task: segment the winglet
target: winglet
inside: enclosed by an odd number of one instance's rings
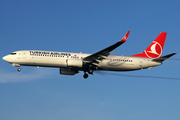
[[[127,39],[130,32],[129,30],[122,39],[121,41],[118,41],[122,43],[126,42]]]

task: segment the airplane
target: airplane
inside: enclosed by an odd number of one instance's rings
[[[146,69],[150,69],[153,67],[161,65],[165,59],[166,60],[177,53],[172,53],[161,57],[167,33],[165,32],[161,32],[157,38],[151,43],[147,49],[142,52],[142,53],[129,56],[122,56],[112,55],[109,53],[121,45],[126,42],[127,39],[130,32],[129,30],[122,39],[116,43],[100,51],[93,54],[76,53],[66,52],[47,51],[35,50],[25,50],[17,51],[13,52],[8,55],[4,56],[2,59],[7,62],[12,64],[12,66],[14,66],[18,67],[18,71],[22,71],[21,70],[20,66],[28,66],[55,67],[60,68],[59,72],[63,75],[74,75],[78,73],[80,72],[78,71],[84,71],[84,75],[83,76],[85,79],[88,78],[89,74],[93,74],[93,72],[98,70],[113,71],[129,71]]]

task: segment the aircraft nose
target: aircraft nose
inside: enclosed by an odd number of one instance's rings
[[[2,59],[5,61],[9,60],[8,59],[7,55],[6,57],[5,55]]]

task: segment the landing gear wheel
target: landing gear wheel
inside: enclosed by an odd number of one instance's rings
[[[19,73],[21,70],[21,68],[20,68],[17,69]]]
[[[88,74],[85,73],[83,77],[86,79],[87,77],[88,79]]]

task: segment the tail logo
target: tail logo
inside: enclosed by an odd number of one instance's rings
[[[145,54],[150,58],[159,58],[161,56],[162,52],[162,47],[158,42],[154,41],[151,45],[152,46],[150,46],[145,50]]]

